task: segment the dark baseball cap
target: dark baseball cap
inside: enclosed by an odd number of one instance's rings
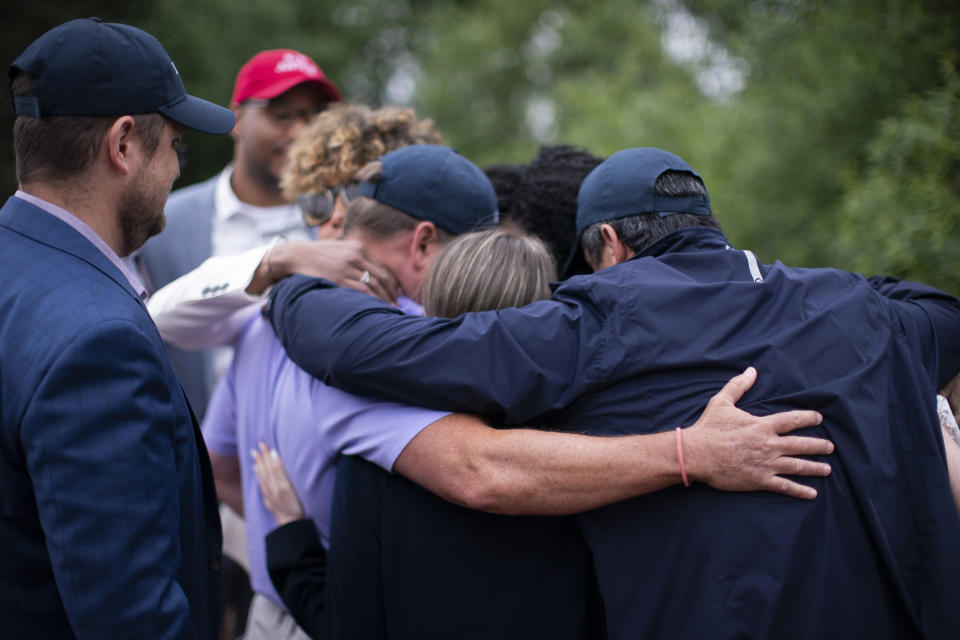
[[[614,154],[595,168],[584,180],[579,190],[576,223],[577,241],[562,271],[566,275],[582,256],[580,237],[584,230],[594,224],[640,214],[655,213],[662,217],[678,213],[686,213],[698,215],[711,215],[709,198],[656,196],[654,188],[657,180],[665,171],[687,172],[703,180],[689,165],[678,156],[657,148],[645,147],[624,150]]]
[[[499,219],[496,195],[490,181],[479,168],[451,148],[432,145],[411,145],[393,151],[379,158],[383,168],[379,182],[365,182],[361,184],[361,194],[402,211],[418,219],[430,221],[440,228],[457,235],[496,225]]]
[[[72,20],[53,28],[29,45],[9,68],[10,82],[22,71],[32,78],[35,97],[14,97],[14,111],[19,116],[40,118],[50,116],[109,116],[159,113],[186,127],[213,134],[229,133],[236,119],[230,110],[187,94],[176,67],[158,40],[143,30],[127,25],[103,22],[96,18]]]

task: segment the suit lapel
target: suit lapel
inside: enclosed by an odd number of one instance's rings
[[[140,303],[140,299],[126,278],[102,252],[82,235],[63,221],[22,199],[11,196],[0,211],[0,225],[40,243],[70,254],[94,267],[116,283]]]

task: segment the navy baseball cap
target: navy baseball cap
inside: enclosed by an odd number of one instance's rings
[[[698,215],[711,215],[709,198],[656,196],[654,188],[657,180],[667,170],[687,172],[703,180],[689,165],[678,156],[656,148],[647,147],[627,149],[614,154],[595,168],[584,180],[579,190],[576,223],[577,242],[563,269],[563,274],[567,274],[583,258],[580,239],[582,232],[594,224],[640,214],[655,213],[662,217],[678,213],[686,213]]]
[[[432,222],[438,227],[457,235],[496,225],[499,219],[496,195],[490,181],[479,168],[451,148],[432,145],[411,145],[393,151],[379,158],[383,168],[379,182],[365,182],[360,185],[361,194],[393,207],[418,219]]]
[[[159,113],[186,127],[213,134],[229,133],[236,119],[230,110],[187,94],[176,67],[158,40],[143,30],[127,25],[103,22],[96,18],[72,20],[53,28],[29,45],[8,69],[10,82],[22,71],[32,78],[36,97],[14,97],[14,111],[19,116],[40,118],[50,116],[108,116]]]

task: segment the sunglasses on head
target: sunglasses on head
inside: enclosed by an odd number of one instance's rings
[[[309,226],[319,226],[328,222],[333,213],[337,198],[341,199],[344,205],[348,205],[351,200],[360,194],[360,183],[351,182],[346,185],[338,186],[318,192],[303,194],[297,198],[297,202],[301,209],[305,223]]]

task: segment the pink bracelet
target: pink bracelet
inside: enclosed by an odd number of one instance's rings
[[[682,445],[682,427],[676,427],[676,449],[682,483],[685,487],[689,487],[690,483],[686,471]]]

